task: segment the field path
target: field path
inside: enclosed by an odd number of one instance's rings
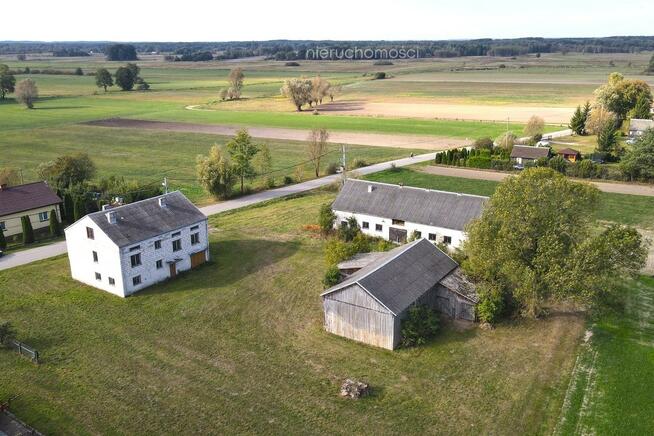
[[[305,192],[337,182],[342,176],[336,174],[296,184],[268,190],[199,208],[207,216],[237,209],[274,199],[280,198]],[[0,271],[67,253],[66,241],[56,243],[8,254],[0,259]],[[433,160],[436,153],[428,153],[421,155],[380,163],[357,169],[356,172],[361,175],[366,175],[385,170],[393,165],[400,167]]]
[[[455,138],[419,135],[369,133],[332,131],[328,142],[337,144],[360,145],[383,147],[421,149],[430,150],[441,150],[469,145],[470,141]],[[108,119],[85,122],[80,124],[103,127],[124,128],[150,130],[200,133],[232,136],[244,126],[228,125],[216,125],[189,123],[170,122],[117,118]],[[252,137],[282,140],[306,141],[310,130],[268,127],[253,127],[246,127]]]

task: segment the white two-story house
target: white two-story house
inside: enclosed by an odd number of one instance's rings
[[[362,232],[367,235],[379,237],[399,243],[404,243],[410,238],[424,238],[435,243],[443,243],[459,249],[465,238],[465,226],[472,220],[480,216],[488,197],[433,190],[353,179],[347,179],[332,206],[336,216],[335,227],[341,226],[351,217],[355,218]]]
[[[171,193],[89,214],[65,229],[67,247],[72,277],[76,280],[122,297],[130,295],[156,283],[176,276],[179,272],[191,269],[209,260],[207,217],[181,193],[177,191]]]

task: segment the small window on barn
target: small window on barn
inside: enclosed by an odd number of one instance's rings
[[[86,228],[87,238],[90,239],[94,239],[94,232],[93,228],[87,227]]]
[[[132,282],[134,286],[141,284],[141,276],[139,275],[132,278]]]
[[[140,249],[141,248],[140,245],[135,245],[137,246],[130,247],[129,251],[135,251]]]
[[[437,237],[437,235],[433,233],[429,233],[428,238],[431,241],[436,241]]]
[[[392,222],[393,225],[399,225],[403,226],[405,224],[405,220],[393,219]]]
[[[131,267],[133,268],[141,265],[141,255],[142,254],[138,253],[131,256],[130,257]]]
[[[173,251],[178,251],[182,249],[181,239],[177,239],[172,241],[172,245]]]
[[[452,239],[451,236],[444,236],[443,239],[443,243],[447,245],[451,244],[452,243]]]
[[[99,281],[101,281],[101,274],[97,272],[95,274],[95,279]]]
[[[199,229],[199,225],[194,225],[196,226],[193,226],[189,229],[192,231],[197,230]]]
[[[161,240],[156,240],[154,243],[154,248],[157,249],[161,249]]]
[[[369,222],[363,221],[362,224],[362,228],[365,229],[369,229]]]
[[[108,279],[109,285],[113,285],[111,286],[115,285],[115,281],[114,278],[110,277],[108,277]]]
[[[159,269],[163,268],[163,259],[162,261],[161,259],[156,261],[156,268]]]
[[[200,241],[200,237],[199,233],[200,232],[191,234],[191,244],[194,245],[199,243]]]
[[[174,233],[170,236],[174,238],[175,237],[177,237],[181,235],[181,231],[180,233],[179,231]]]
[[[375,226],[375,230],[378,232],[381,232],[383,228],[381,224],[376,224]]]
[[[96,251],[93,251],[92,254],[93,258],[93,262],[96,263],[98,263],[98,255]]]

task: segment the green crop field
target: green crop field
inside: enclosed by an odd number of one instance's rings
[[[493,331],[473,330],[459,331],[446,324],[438,338],[417,349],[391,352],[362,345],[324,332],[321,303],[324,240],[304,225],[315,223],[320,205],[333,199],[335,194],[323,191],[210,218],[212,263],[124,300],[70,280],[65,256],[0,272],[2,317],[13,321],[21,339],[38,348],[43,362],[37,367],[12,351],[0,349],[0,398],[18,394],[11,410],[45,434],[140,433],[213,434],[230,433],[302,434],[403,433],[409,425],[413,433],[469,434],[550,433],[556,425],[583,328],[582,318],[568,315],[551,316],[541,320],[500,324]],[[370,382],[372,395],[355,403],[338,397],[339,384],[348,376]]]

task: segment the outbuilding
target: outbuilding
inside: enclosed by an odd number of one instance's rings
[[[175,278],[179,272],[191,269],[209,260],[207,217],[179,191],[89,214],[65,229],[67,247],[72,277],[76,280],[119,296],[125,297],[163,280]]]
[[[631,119],[630,121],[628,133],[630,137],[637,137],[642,135],[649,129],[654,129],[654,120],[648,119]]]
[[[558,151],[557,150],[557,155],[562,156],[562,157],[570,162],[577,162],[577,161],[581,160],[581,153],[578,151],[574,149],[569,148],[565,148]]]
[[[420,239],[382,254],[376,253],[369,257],[369,263],[364,255],[339,266],[345,278],[342,282],[326,290],[322,295],[324,311],[324,327],[328,332],[371,345],[394,350],[401,342],[401,323],[412,305],[424,304],[453,319],[475,321],[475,306],[478,300],[474,286],[464,277],[455,261],[426,239]]]
[[[0,185],[0,227],[3,231],[5,237],[9,239],[17,239],[22,233],[21,217],[27,216],[36,234],[47,232],[49,228],[50,214],[54,211],[58,221],[61,222],[61,215],[59,206],[62,201],[52,189],[44,182],[36,182],[26,184],[11,186],[4,184]]]
[[[520,165],[524,165],[542,158],[549,158],[551,153],[550,147],[525,146],[526,145],[514,145],[512,149],[510,157],[516,164]]]

